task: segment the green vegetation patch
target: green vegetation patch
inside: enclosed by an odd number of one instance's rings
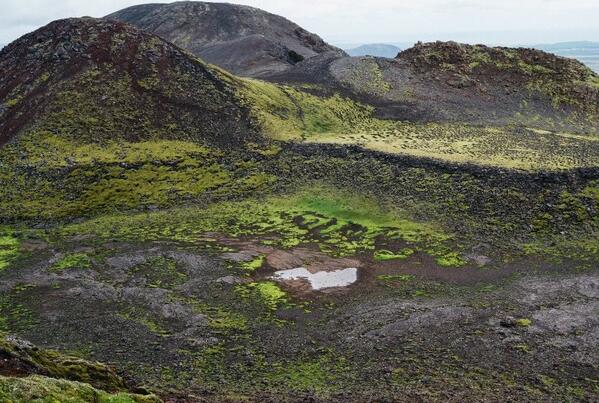
[[[244,102],[250,106],[255,118],[269,137],[279,140],[299,140],[308,135],[323,133],[351,133],[357,125],[374,120],[372,107],[366,106],[349,99],[336,95],[326,98],[318,97],[287,86],[283,86],[252,79],[244,79],[240,81],[241,88],[239,95]]]
[[[530,327],[532,324],[532,320],[527,318],[521,318],[516,320],[516,325],[519,327]]]
[[[135,143],[122,140],[108,140],[102,143],[88,143],[50,134],[46,132],[36,131],[1,149],[0,154],[0,184],[3,190],[0,200],[0,216],[13,219],[34,218],[56,219],[108,212],[147,208],[165,207],[197,200],[209,194],[220,197],[243,194],[270,187],[277,181],[276,177],[261,172],[257,165],[240,161],[235,165],[223,163],[221,151],[189,142],[174,140],[152,140]]]
[[[187,281],[188,277],[187,273],[182,269],[179,266],[175,260],[167,256],[155,256],[150,258],[145,262],[135,266],[130,270],[134,273],[146,279],[147,287],[154,288],[164,288],[169,289],[179,285],[181,285]]]
[[[151,395],[146,396],[127,393],[122,392],[113,394],[109,393],[93,388],[91,385],[79,382],[57,379],[36,375],[23,378],[16,378],[0,376],[0,400],[4,402],[12,402],[16,403],[23,402],[52,403],[85,403],[89,402],[106,403],[157,403],[161,401],[158,397]]]
[[[405,282],[413,280],[416,277],[412,275],[401,274],[399,275],[381,275],[377,276],[377,279],[384,282]]]
[[[262,303],[269,311],[275,311],[280,307],[286,305],[288,302],[287,294],[274,282],[268,281],[263,282],[255,282],[235,287],[238,294],[244,298],[253,298]]]
[[[66,226],[62,231],[62,237],[80,234],[93,234],[102,239],[120,239],[129,241],[172,240],[184,242],[198,242],[206,232],[215,232],[234,237],[278,235],[276,239],[265,239],[261,242],[287,248],[303,244],[317,244],[323,252],[338,256],[346,256],[365,251],[374,251],[378,237],[407,241],[415,249],[423,251],[452,264],[460,265],[458,253],[452,249],[453,237],[438,229],[433,224],[416,222],[402,216],[401,212],[391,207],[384,206],[369,198],[352,195],[328,188],[320,187],[285,196],[269,197],[259,201],[221,202],[204,209],[189,208],[143,214],[105,216],[79,224]],[[251,264],[257,266],[260,262],[256,260]]]
[[[91,259],[87,254],[81,253],[71,253],[73,254],[68,254],[63,257],[55,263],[53,264],[51,269],[54,271],[61,271],[73,269],[86,269],[91,267],[92,263]]]
[[[310,392],[315,393],[319,396],[325,397],[338,390],[336,385],[343,375],[350,369],[345,358],[337,356],[334,359],[329,351],[319,358],[310,360],[301,360],[289,362],[274,363],[271,371],[265,376],[282,389],[289,389],[300,392]]]
[[[261,255],[247,262],[242,263],[241,267],[248,273],[252,273],[258,270],[263,266],[265,261],[265,257]]]
[[[434,159],[463,164],[469,163],[473,164],[531,171],[548,170],[563,170],[581,167],[591,167],[599,165],[599,139],[592,135],[576,135],[567,133],[544,131],[527,128],[509,126],[503,127],[484,127],[455,123],[414,123],[385,121],[386,122],[370,122],[366,125],[358,125],[351,133],[324,133],[305,138],[305,142],[347,145],[357,145],[369,150]]]
[[[405,248],[400,251],[396,253],[388,250],[377,250],[374,254],[374,259],[378,261],[403,260],[407,259],[416,252],[410,248]]]
[[[6,269],[10,264],[19,254],[19,247],[20,243],[19,240],[12,235],[8,233],[4,232],[0,232],[0,271]]]

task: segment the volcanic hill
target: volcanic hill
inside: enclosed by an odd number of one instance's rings
[[[528,125],[547,130],[571,130],[597,133],[599,101],[599,76],[581,62],[532,49],[492,48],[482,45],[468,45],[451,42],[418,43],[400,53],[393,59],[366,57],[338,57],[327,55],[304,62],[287,71],[270,75],[267,79],[278,82],[318,84],[326,91],[334,88],[375,107],[377,116],[384,118],[417,121],[467,122],[477,124]]]
[[[420,44],[393,59],[352,58],[329,52],[313,55],[265,81],[235,76],[161,37],[123,22],[105,19],[73,18],[54,22],[20,38],[0,51],[0,274],[0,400],[15,401],[184,402],[513,401],[597,401],[598,335],[599,324],[599,145],[596,121],[597,76],[580,64],[540,52],[445,43]],[[234,21],[240,7],[216,6],[229,11]],[[226,18],[215,20],[229,31]]]
[[[189,1],[166,4],[149,4],[134,6],[118,11],[105,17],[130,23],[146,31],[154,33],[171,42],[190,51],[207,62],[217,65],[235,74],[255,77],[286,70],[301,61],[323,53],[332,53],[338,55],[346,55],[343,51],[326,43],[318,36],[307,31],[285,18],[251,7],[225,3],[213,3]]]

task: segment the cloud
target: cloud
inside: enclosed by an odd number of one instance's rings
[[[473,0],[370,0],[359,2],[351,0],[236,0],[240,3],[255,6],[286,17],[333,42],[398,42],[419,40],[454,39],[475,42],[522,43],[582,39],[599,40],[599,29],[596,22],[599,18],[599,2],[595,0],[505,0],[499,1]],[[70,0],[2,0],[0,7],[0,43],[12,41],[19,36],[53,20],[67,17],[88,15],[98,17],[128,6],[151,1],[135,0],[114,0],[92,1]]]

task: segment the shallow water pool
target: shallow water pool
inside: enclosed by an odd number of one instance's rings
[[[332,271],[320,271],[313,273],[305,268],[301,267],[292,269],[279,271],[275,272],[271,279],[280,281],[293,280],[299,280],[303,279],[308,281],[313,290],[319,290],[328,288],[345,287],[350,285],[356,282],[358,277],[358,268],[349,268]]]

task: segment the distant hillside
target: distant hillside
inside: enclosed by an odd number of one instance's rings
[[[362,56],[374,56],[379,57],[394,58],[402,50],[398,47],[393,45],[387,44],[367,44],[354,48],[345,50],[351,56],[357,57]]]
[[[577,42],[567,42],[551,44],[542,44],[534,45],[533,48],[557,54],[558,55],[577,59],[584,63],[596,72],[599,72],[599,42],[583,41]]]
[[[105,18],[127,22],[147,31],[154,33],[190,51],[207,62],[218,65],[235,74],[254,77],[269,73],[283,71],[303,60],[325,52],[332,52],[339,55],[344,55],[343,51],[326,43],[318,36],[309,32],[287,19],[252,7],[223,3],[185,2],[178,2],[169,4],[147,4],[130,7],[109,15]]]
[[[317,84],[328,91],[333,87],[375,107],[379,117],[415,121],[454,121],[482,124],[523,124],[551,130],[559,128],[587,132],[597,132],[597,113],[599,109],[599,76],[580,62],[532,49],[498,48],[460,44],[453,42],[418,43],[402,52],[394,59],[320,56],[299,64],[293,69],[270,77],[272,81]]]

